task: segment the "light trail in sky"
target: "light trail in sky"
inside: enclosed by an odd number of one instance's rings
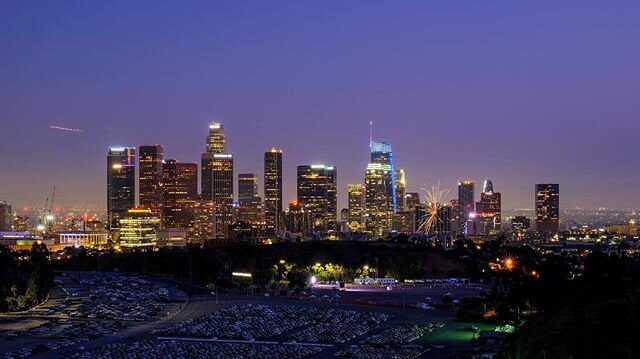
[[[76,128],[69,128],[61,126],[55,125],[50,125],[49,127],[52,129],[60,131],[73,132],[80,133],[84,132],[84,130]]]

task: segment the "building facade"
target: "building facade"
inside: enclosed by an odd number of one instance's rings
[[[485,235],[496,234],[501,231],[501,193],[494,191],[492,181],[488,179],[485,180],[481,194],[480,200],[476,205],[476,213],[479,224],[480,233]]]
[[[120,219],[120,224],[119,231],[120,247],[124,249],[131,249],[148,248],[156,246],[157,238],[157,233],[160,228],[160,217],[158,213],[146,208],[137,207],[128,210],[126,215]]]
[[[139,178],[138,180],[139,206],[156,209],[160,208],[162,201],[163,153],[163,147],[160,145],[146,145],[138,147],[138,156]]]
[[[471,180],[466,180],[458,182],[458,205],[460,209],[459,220],[460,232],[466,234],[472,234],[473,223],[475,219],[475,204],[474,195],[475,181]]]
[[[209,133],[206,140],[206,152],[211,153],[226,153],[226,138],[224,132],[223,125],[217,122],[213,122],[209,124]]]
[[[267,234],[272,235],[276,232],[282,229],[283,198],[282,191],[283,186],[282,167],[283,152],[275,147],[265,153],[264,158],[264,211]]]
[[[364,231],[364,189],[362,184],[348,184],[348,218],[347,220],[349,231],[354,232],[360,232]]]
[[[536,196],[535,200],[536,218],[536,230],[545,233],[559,232],[559,213],[560,209],[559,202],[559,184],[536,184],[535,189]]]
[[[395,172],[395,184],[396,208],[396,212],[402,212],[407,210],[406,205],[406,182],[405,173],[404,169],[396,169]]]
[[[297,167],[297,197],[299,205],[311,216],[311,223],[310,228],[306,228],[304,232],[324,232],[335,231],[337,218],[337,170],[335,166],[315,165],[303,165]]]
[[[127,211],[135,206],[136,193],[135,188],[136,179],[135,152],[135,148],[131,147],[111,147],[108,152],[107,161],[107,204],[108,222],[111,228],[117,227],[119,219],[123,216],[127,214]]]
[[[163,166],[162,179],[163,200],[162,209],[162,228],[176,228],[186,230],[192,225],[193,217],[193,212],[192,208],[197,198],[197,181],[198,171],[196,163],[180,163],[173,159],[164,160]]]
[[[392,229],[394,217],[395,199],[395,195],[389,193],[389,174],[391,170],[389,165],[377,163],[370,163],[367,168],[365,174],[365,225],[367,233],[374,238],[378,238],[385,237]]]
[[[213,201],[215,208],[213,239],[229,239],[229,227],[233,221],[234,171],[233,155],[224,153],[203,153],[201,158],[202,162],[201,172],[202,171],[201,179],[202,185],[201,193],[202,199]]]
[[[13,223],[13,214],[11,205],[5,201],[0,201],[0,232],[7,232],[12,231]]]
[[[238,201],[239,207],[237,220],[253,224],[261,223],[262,211],[262,199],[258,195],[258,179],[256,174],[252,173],[238,174]]]

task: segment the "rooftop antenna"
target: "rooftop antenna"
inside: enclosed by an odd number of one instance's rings
[[[373,141],[372,138],[372,131],[373,121],[369,121],[370,132],[369,135],[370,135],[369,138],[369,142],[371,148],[371,146]]]

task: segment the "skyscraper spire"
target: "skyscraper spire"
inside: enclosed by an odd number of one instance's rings
[[[369,137],[369,142],[371,148],[372,141],[373,143],[372,136],[372,129],[373,121],[370,120],[369,123],[370,130]]]

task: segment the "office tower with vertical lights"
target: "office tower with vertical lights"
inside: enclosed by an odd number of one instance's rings
[[[395,172],[395,192],[396,212],[401,212],[406,211],[406,200],[405,196],[406,190],[406,182],[405,173],[404,169],[396,169]]]
[[[239,206],[238,221],[246,222],[253,224],[257,224],[261,222],[262,212],[262,200],[260,196],[258,196],[258,179],[256,174],[252,173],[238,174],[238,198]]]
[[[135,189],[136,179],[135,152],[135,148],[131,147],[112,147],[108,149],[107,162],[107,206],[108,222],[111,227],[117,227],[119,219],[127,213],[127,211],[135,206],[136,193]]]
[[[480,201],[476,203],[476,213],[479,223],[479,229],[481,234],[489,235],[490,234],[495,234],[501,231],[501,193],[494,191],[492,181],[488,179],[486,179],[483,186],[483,191],[481,192]]]
[[[283,186],[282,169],[282,164],[283,154],[281,149],[274,148],[264,153],[264,210],[266,227],[268,235],[272,235],[282,228],[282,221],[281,217],[283,210],[283,203],[282,190]]]
[[[182,163],[172,159],[166,159],[163,164],[163,175],[162,180],[163,186],[162,223],[164,228],[175,228],[187,230],[191,226],[193,219],[193,213],[192,208],[194,203],[197,199],[197,179],[198,171],[196,163]]]
[[[560,209],[559,202],[559,184],[550,184],[535,184],[535,191],[536,229],[537,230],[544,233],[553,233],[559,231],[559,213]]]
[[[215,122],[209,123],[209,133],[206,140],[206,152],[211,153],[226,153],[226,139],[223,126],[221,123]]]
[[[475,218],[475,208],[474,195],[475,181],[471,180],[467,180],[458,182],[458,203],[460,211],[459,222],[461,232],[465,234],[472,234],[473,224]]]
[[[392,228],[394,216],[394,209],[395,197],[389,195],[388,186],[390,167],[389,165],[377,163],[370,163],[367,167],[365,174],[365,224],[366,230],[373,238],[382,238],[386,236]]]
[[[233,196],[234,192],[233,157],[231,154],[221,153],[203,153],[201,157],[202,165],[201,171],[202,171],[201,181],[202,186],[201,193],[202,199],[213,201],[215,208],[213,239],[228,239],[229,231],[229,227],[232,223],[233,219]]]
[[[214,205],[214,221],[213,240],[229,239],[229,229],[233,220],[234,175],[233,169],[234,167],[233,155],[226,152],[226,138],[224,133],[222,124],[214,122],[209,125],[209,134],[207,137],[206,152],[201,155],[201,199],[213,201]]]
[[[158,210],[162,201],[162,178],[163,174],[162,170],[163,152],[163,147],[160,145],[144,145],[138,147],[138,159],[139,175],[138,181],[139,205],[154,210]]]
[[[336,167],[323,165],[302,165],[297,167],[297,199],[303,211],[307,212],[311,218],[311,222],[309,228],[305,228],[305,232],[317,232],[326,233],[331,231],[335,231],[337,219],[337,171]]]
[[[348,227],[351,232],[360,232],[364,230],[364,189],[362,184],[348,184]]]

